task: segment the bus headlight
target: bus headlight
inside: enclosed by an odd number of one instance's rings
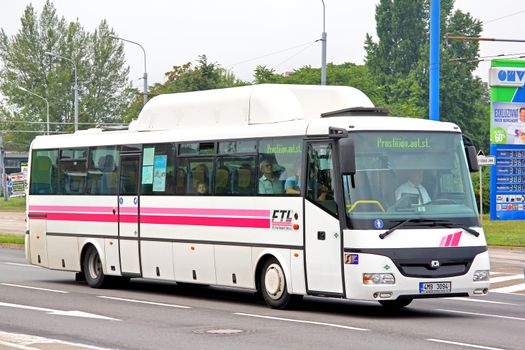
[[[366,273],[364,274],[363,275],[363,284],[367,285],[378,284],[395,284],[395,278],[393,274],[389,273],[372,273],[370,274]]]
[[[478,270],[474,272],[473,279],[474,282],[481,281],[488,281],[489,279],[489,270]]]

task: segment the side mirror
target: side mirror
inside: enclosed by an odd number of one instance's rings
[[[477,154],[475,146],[465,146],[465,151],[470,172],[475,172],[479,171],[479,166],[477,158]]]
[[[354,140],[348,137],[339,139],[339,153],[341,173],[343,175],[355,175],[356,171],[356,167],[355,150]]]

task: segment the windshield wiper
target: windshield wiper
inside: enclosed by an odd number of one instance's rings
[[[469,233],[477,237],[480,236],[478,232],[474,230],[459,223],[452,222],[447,220],[441,220],[421,219],[417,219],[413,218],[402,221],[383,233],[378,236],[383,239],[390,234],[403,226],[408,223],[416,223],[423,224],[429,226],[441,226],[449,228],[453,228],[455,227],[460,228]]]
[[[479,236],[479,232],[475,231],[474,229],[467,227],[459,223],[454,222],[446,220],[434,220],[435,224],[435,226],[439,226],[440,225],[449,228],[459,228],[477,237]]]

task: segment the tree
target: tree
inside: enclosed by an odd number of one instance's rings
[[[198,57],[195,67],[190,61],[180,66],[173,66],[173,69],[165,74],[167,80],[162,84],[157,84],[150,88],[149,94],[153,96],[161,94],[216,89],[247,85],[247,83],[241,81],[234,76],[234,74],[224,69],[217,63],[210,63],[205,54]],[[138,94],[132,104],[125,113],[125,117],[126,123],[137,118],[142,107],[142,99]]]
[[[6,98],[2,101],[2,127],[11,131],[6,138],[16,139],[26,149],[33,136],[45,131],[46,110],[44,101],[18,88],[24,88],[49,100],[51,128],[52,132],[68,132],[73,130],[74,72],[73,65],[68,60],[45,54],[48,52],[71,59],[77,67],[79,94],[79,123],[86,123],[120,122],[122,112],[129,102],[128,81],[128,69],[125,65],[123,44],[108,37],[114,33],[103,20],[93,34],[87,33],[77,21],[68,23],[63,17],[59,18],[51,1],[47,0],[39,17],[31,4],[27,6],[21,19],[21,29],[10,38],[2,29],[0,33],[0,91]],[[19,131],[35,130],[34,134]],[[28,120],[38,124],[27,124]],[[87,128],[84,124],[78,128]]]
[[[402,116],[421,117],[428,117],[429,55],[429,12],[430,0],[381,0],[376,9],[376,27],[379,41],[374,43],[368,34],[364,43],[367,54],[366,65],[373,74],[375,82],[380,86],[386,106],[394,113]],[[472,136],[478,145],[487,148],[489,138],[488,107],[484,98],[486,90],[479,78],[473,77],[473,72],[477,66],[476,58],[479,52],[478,42],[445,41],[446,32],[455,35],[479,36],[482,30],[482,23],[471,16],[460,11],[453,11],[454,0],[441,0],[441,56],[440,79],[440,112],[441,120],[457,123],[464,132]],[[461,57],[462,61],[454,60]]]

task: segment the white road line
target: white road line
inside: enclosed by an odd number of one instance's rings
[[[521,321],[525,321],[525,318],[521,318],[517,317],[500,315],[489,314],[479,313],[469,312],[456,310],[442,309],[437,309],[438,311],[442,311],[446,312],[463,314],[467,315],[482,316],[495,318],[499,318],[513,320]]]
[[[35,287],[33,287],[21,285],[6,283],[0,283],[0,285],[2,285],[12,287],[28,289],[44,291],[58,293],[66,294],[70,292],[66,291],[50,289]]]
[[[513,293],[519,291],[525,291],[525,283],[523,283],[521,284],[508,286],[494,289],[490,289],[490,292],[499,293]]]
[[[509,303],[505,302],[501,302],[488,300],[471,298],[461,297],[452,297],[448,298],[444,298],[446,299],[453,300],[470,302],[487,303],[491,304],[508,305],[519,305],[517,304]]]
[[[490,283],[496,283],[510,281],[512,280],[523,279],[524,277],[523,273],[518,275],[504,276],[492,278],[490,278]]]
[[[369,329],[360,328],[336,324],[319,322],[303,320],[292,319],[284,318],[269,316],[253,314],[239,313],[232,313],[235,315],[250,317],[268,319],[281,321],[299,323],[316,325],[323,326],[339,328],[360,331],[369,331]]]
[[[109,317],[104,316],[75,310],[71,311],[59,310],[51,309],[19,304],[8,303],[0,302],[0,307],[6,307],[22,309],[44,312],[51,315],[55,315],[86,318],[91,318],[115,321],[121,321],[120,319],[116,319]]]
[[[479,345],[477,345],[465,343],[450,341],[438,339],[426,339],[427,341],[455,345],[480,349],[493,350],[505,350],[507,349],[491,347]]]
[[[114,300],[121,301],[136,303],[152,305],[169,307],[176,308],[187,309],[191,309],[192,307],[173,304],[169,304],[154,302],[137,300],[121,298],[106,296],[96,296],[99,298]]]
[[[41,268],[40,266],[27,264],[18,263],[6,262],[5,264],[9,265],[18,266],[26,267],[37,268]]]
[[[507,273],[501,272],[496,272],[490,271],[490,275],[500,275],[505,274]]]
[[[9,333],[0,331],[0,345],[5,345],[11,348],[26,350],[39,350],[43,348],[43,347],[47,348],[51,347],[56,348],[69,348],[73,347],[76,349],[105,350],[107,349],[95,346],[88,345],[77,343],[62,341],[60,340],[30,335],[13,333]],[[65,345],[67,347],[56,347],[57,344],[61,345]]]

